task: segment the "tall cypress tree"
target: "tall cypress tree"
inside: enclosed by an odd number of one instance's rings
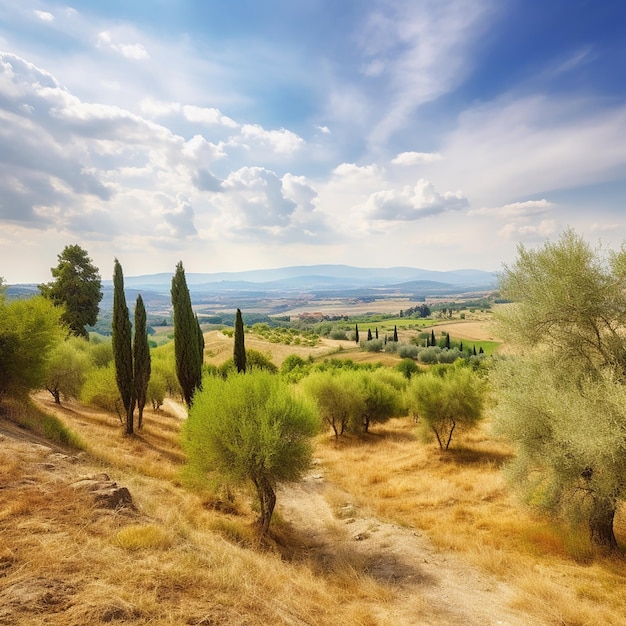
[[[449,333],[446,333],[445,346],[446,349],[450,349],[450,337]]]
[[[358,345],[359,341],[359,335],[358,324],[355,324],[355,341]]]
[[[176,271],[172,279],[171,296],[173,308],[175,356],[177,378],[181,387],[184,400],[189,407],[191,405],[195,391],[201,389],[202,361],[200,354],[201,350],[202,335],[199,331],[198,321],[193,312],[190,295],[187,285],[182,260],[176,265]]]
[[[430,344],[431,346],[435,346],[436,344],[436,340],[434,330],[431,330],[431,340]]]
[[[234,342],[234,364],[238,373],[246,373],[246,356],[244,338],[244,328],[241,311],[237,308],[235,321]]]
[[[128,309],[125,298],[123,273],[122,268],[117,258],[114,262],[114,271],[113,280],[114,288],[112,326],[112,344],[117,385],[122,401],[126,415],[126,433],[130,435],[134,433],[134,416],[135,398],[133,378],[133,369],[131,327]]]
[[[394,331],[393,340],[396,344],[398,342],[398,338],[397,327],[398,326],[394,325]]]
[[[373,337],[372,336],[371,329],[368,328],[367,340],[370,341],[371,341]]]
[[[142,297],[139,293],[136,300],[133,348],[134,382],[135,393],[138,411],[138,420],[137,425],[140,430],[142,426],[143,410],[146,403],[148,385],[151,372],[151,359],[146,326],[146,313]]]
[[[379,339],[379,334],[377,326],[375,329],[375,338],[378,339]]]

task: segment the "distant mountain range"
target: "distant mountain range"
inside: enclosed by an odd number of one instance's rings
[[[297,306],[307,306],[314,310],[321,301],[344,298],[366,302],[389,298],[405,297],[419,302],[428,297],[452,297],[493,290],[496,286],[496,273],[469,269],[450,271],[435,271],[406,267],[382,268],[360,268],[343,265],[315,265],[239,272],[205,273],[185,273],[193,304],[206,314],[242,308],[276,314]],[[124,277],[126,299],[132,309],[137,295],[141,293],[148,313],[168,316],[171,309],[170,293],[172,273],[161,273],[150,275]],[[39,292],[35,284],[8,285],[7,295],[11,298],[28,297]],[[102,280],[103,298],[100,304],[101,311],[106,312],[112,310],[113,298],[112,280]]]
[[[192,293],[220,293],[236,291],[253,292],[279,292],[339,290],[348,289],[404,287],[408,289],[448,289],[465,291],[469,289],[494,289],[496,282],[495,273],[480,270],[466,269],[450,271],[436,271],[405,267],[381,268],[360,268],[344,265],[314,265],[236,272],[206,273],[186,273],[187,284]],[[172,273],[160,273],[151,275],[124,277],[125,287],[137,290],[147,290],[155,292],[170,291]],[[112,280],[103,281],[103,286],[112,286]]]

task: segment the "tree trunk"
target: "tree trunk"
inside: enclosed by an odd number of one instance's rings
[[[594,506],[591,512],[589,520],[589,527],[591,540],[593,544],[611,551],[616,550],[618,547],[614,532],[613,526],[616,509],[615,503],[611,501],[598,499],[594,501]]]
[[[57,389],[52,389],[48,386],[47,389],[53,396],[55,404],[61,404],[60,401],[60,391]]]
[[[261,476],[257,479],[253,479],[258,495],[260,507],[260,512],[259,523],[263,535],[267,534],[276,501],[276,496],[271,484],[264,476]]]

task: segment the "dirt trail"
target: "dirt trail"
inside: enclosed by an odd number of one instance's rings
[[[301,482],[281,489],[277,499],[277,507],[283,518],[301,531],[311,556],[319,561],[322,567],[331,569],[345,563],[359,563],[367,575],[379,582],[387,584],[394,590],[393,599],[381,606],[381,618],[398,626],[411,625],[526,626],[530,623],[528,618],[509,607],[515,591],[493,577],[479,571],[455,555],[444,553],[433,546],[427,538],[416,531],[377,520],[351,504],[348,495],[345,502],[335,513],[325,497],[326,483],[319,468]]]

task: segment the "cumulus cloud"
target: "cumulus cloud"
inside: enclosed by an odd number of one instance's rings
[[[217,108],[210,108],[187,105],[183,107],[183,114],[188,121],[210,125],[220,125],[235,129],[239,127],[237,123],[229,117],[224,115]]]
[[[262,126],[255,124],[244,124],[241,129],[241,136],[244,141],[253,141],[265,146],[277,153],[285,155],[293,154],[301,148],[305,141],[299,136],[291,131],[282,128],[278,130],[266,130]]]
[[[162,213],[163,221],[157,228],[157,234],[165,234],[170,237],[178,239],[183,238],[187,238],[198,234],[194,222],[194,212],[188,198],[183,194],[178,194],[174,199],[162,193],[161,200],[165,208]]]
[[[400,165],[415,165],[429,163],[442,160],[442,156],[437,152],[432,153],[416,152],[410,151],[408,152],[403,152],[397,155],[392,161],[393,164]]]
[[[110,31],[103,31],[98,34],[97,43],[97,47],[110,49],[120,54],[128,59],[135,60],[145,60],[150,58],[149,53],[141,43],[118,43],[114,42]]]
[[[248,232],[251,228],[258,228],[276,233],[277,229],[287,227],[291,217],[296,207],[296,203],[283,195],[283,187],[281,179],[273,172],[261,167],[243,167],[233,172],[223,181],[222,186],[225,192],[222,196],[221,206],[223,211],[222,221],[233,228]]]
[[[365,205],[366,211],[370,218],[378,220],[397,221],[412,221],[446,212],[460,210],[468,207],[468,201],[461,192],[447,192],[443,194],[438,193],[429,181],[421,179],[413,186],[405,186],[401,189],[391,189],[379,191],[371,195]]]

